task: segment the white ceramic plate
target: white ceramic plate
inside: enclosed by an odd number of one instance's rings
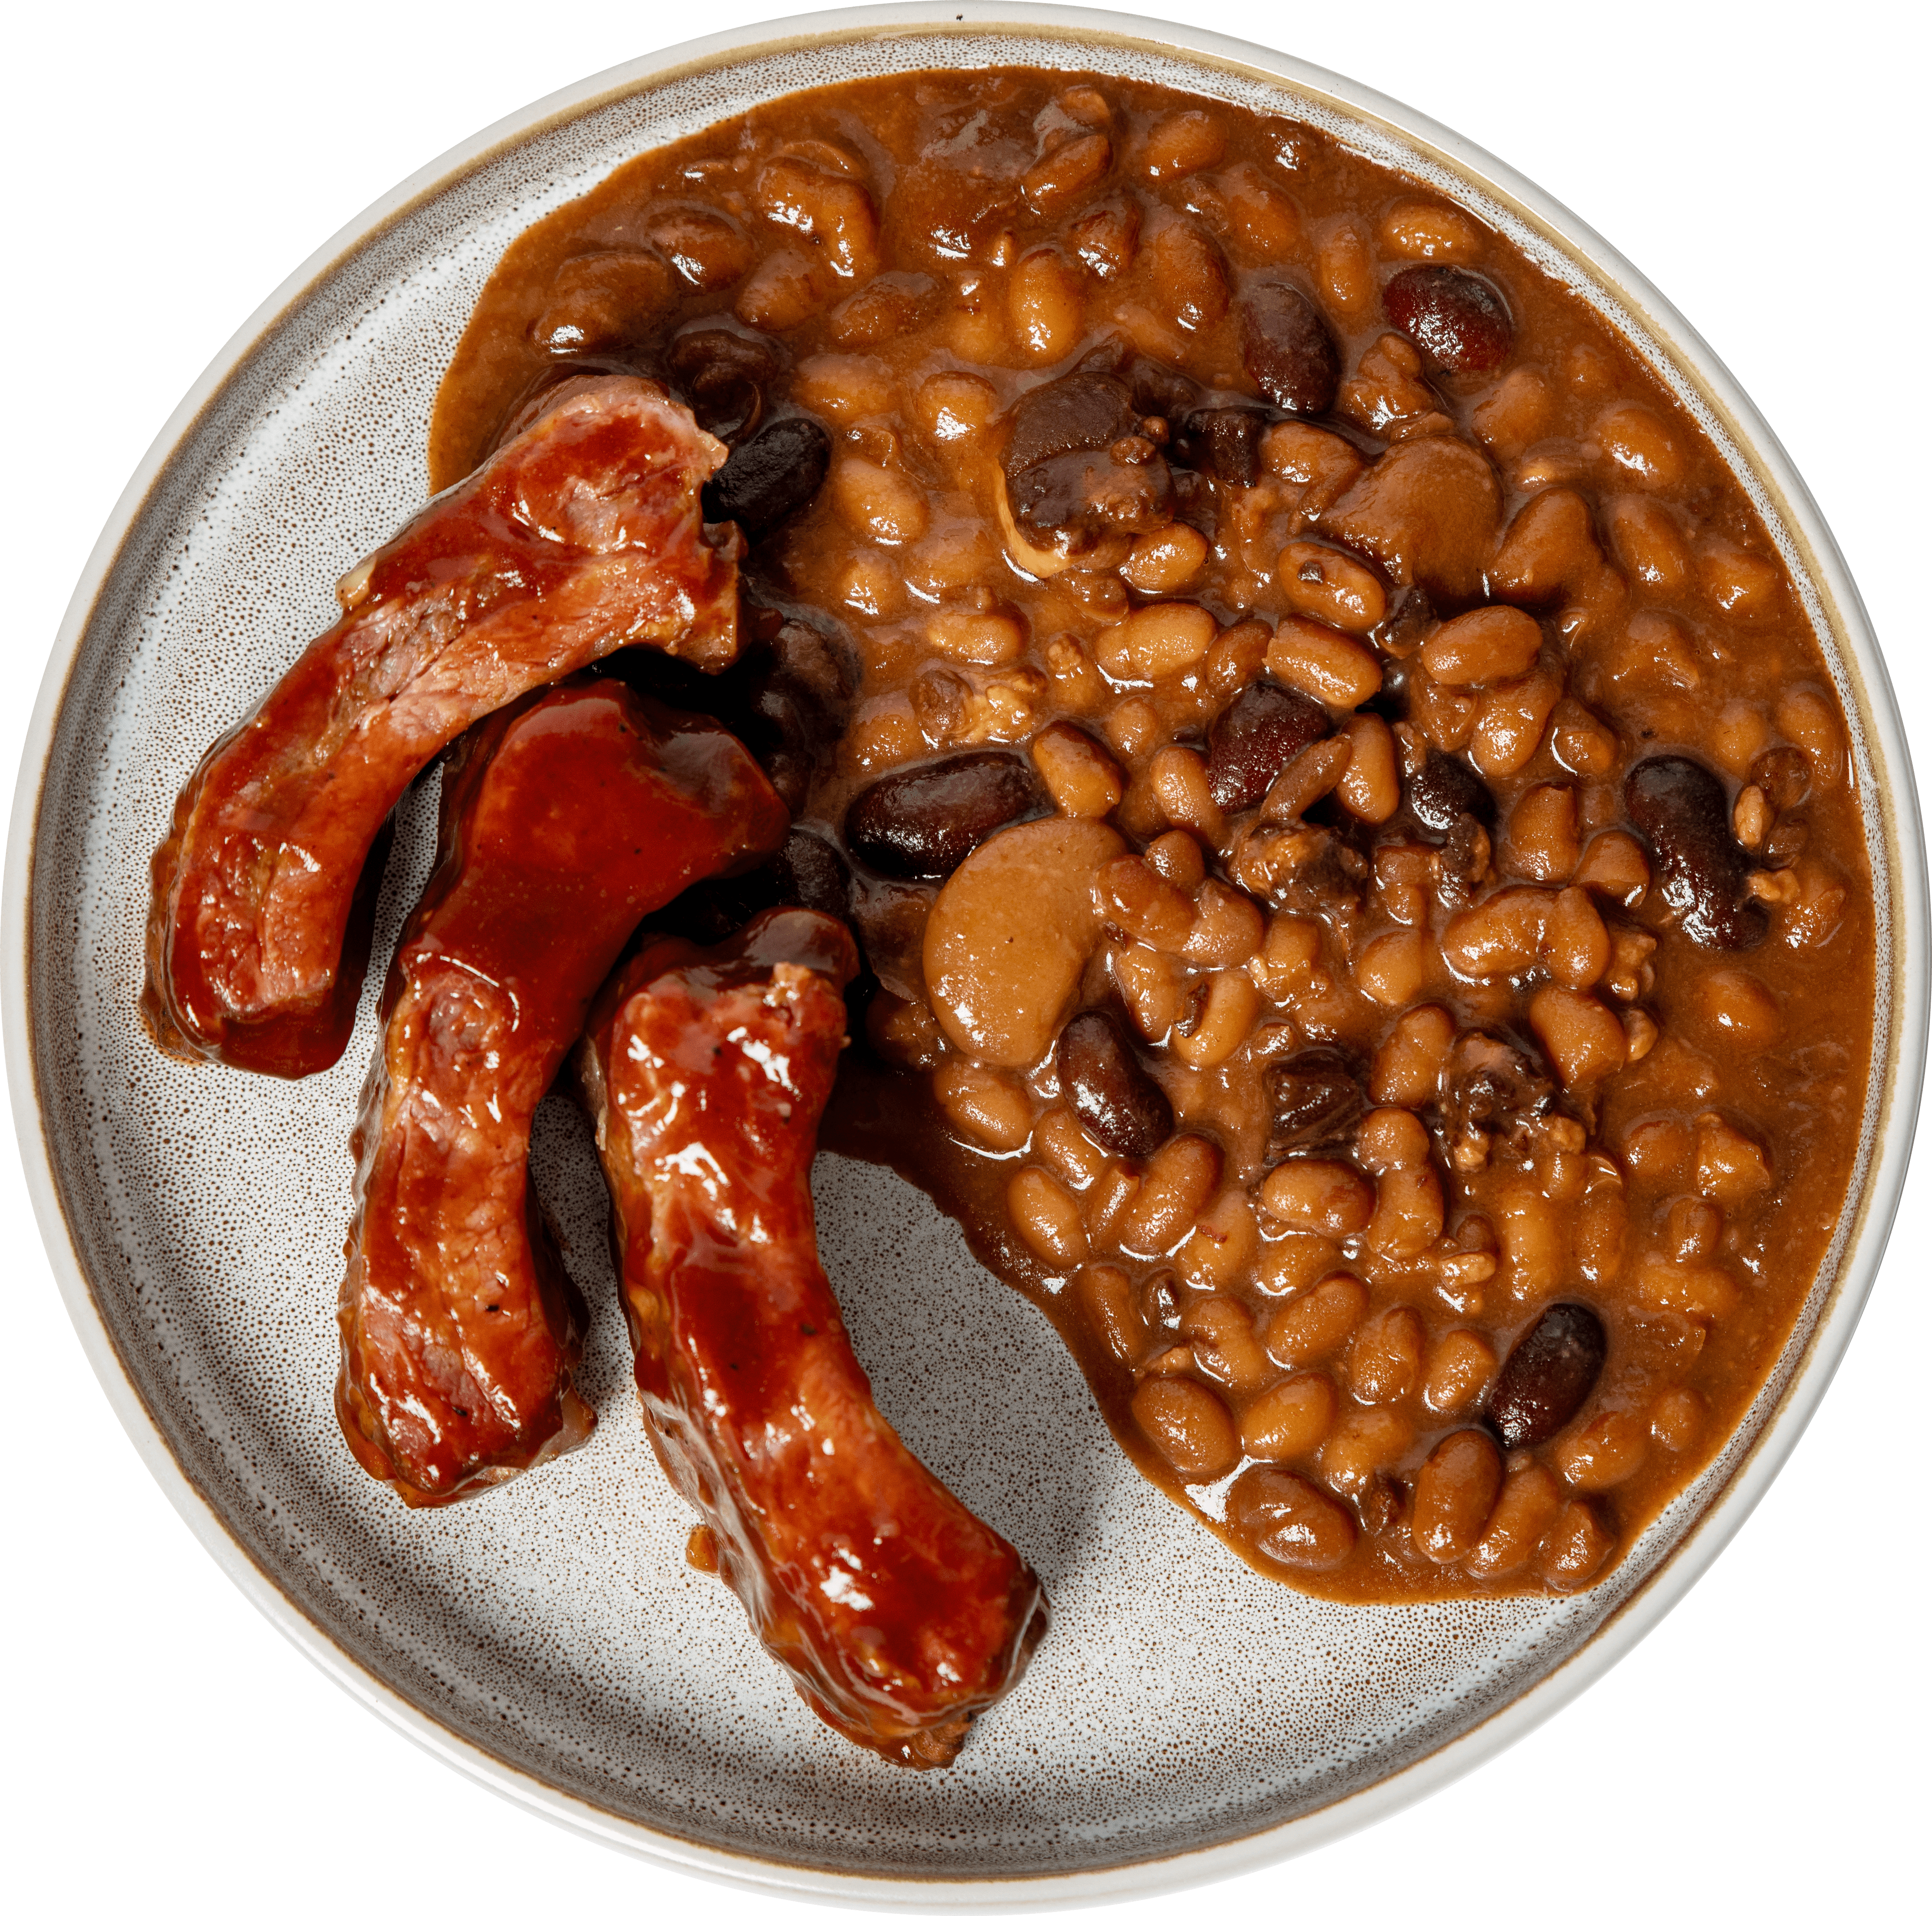
[[[1049,1903],[1154,1888],[1269,1860],[1368,1819],[1516,1735],[1615,1660],[1691,1581],[1763,1489],[1828,1378],[1870,1281],[1897,1194],[1923,1060],[1924,910],[1917,820],[1884,672],[1834,548],[1774,443],[1688,329],[1606,247],[1494,162],[1387,100],[1261,50],[1120,17],[1040,9],[992,41],[994,10],[947,7],[824,16],[667,55],[542,103],[404,186],[297,276],[190,394],[106,532],[52,661],[27,748],[6,873],[6,1035],[17,1122],[51,1255],[97,1370],[146,1457],[217,1558],[296,1640],[396,1723],[508,1794],[622,1844],[719,1874],[853,1900]],[[374,1033],[368,1018],[338,1071],[296,1087],[166,1065],[140,1040],[133,1019],[147,854],[194,758],[332,615],[332,581],[420,500],[422,439],[436,378],[484,277],[510,236],[635,151],[772,93],[857,72],[1016,59],[1114,69],[1319,117],[1376,155],[1445,172],[1545,262],[1595,283],[1738,458],[1796,562],[1863,732],[1861,771],[1890,943],[1864,1202],[1784,1366],[1737,1443],[1604,1588],[1580,1598],[1401,1611],[1331,1609],[1256,1579],[1125,1466],[1048,1328],[964,1256],[955,1234],[907,1189],[835,1162],[820,1179],[827,1255],[885,1407],[935,1469],[1030,1555],[1054,1594],[1055,1626],[1027,1681],[940,1777],[891,1773],[820,1731],[751,1642],[735,1603],[681,1561],[688,1515],[659,1479],[638,1434],[609,1286],[594,1168],[567,1117],[550,1113],[538,1162],[602,1313],[586,1384],[605,1420],[592,1446],[504,1494],[434,1516],[405,1513],[348,1464],[328,1409],[350,1109]],[[422,874],[429,833],[420,808],[407,819],[383,906],[389,934]]]

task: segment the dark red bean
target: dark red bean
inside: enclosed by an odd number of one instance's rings
[[[1322,704],[1298,690],[1261,679],[1248,685],[1216,718],[1209,733],[1209,784],[1215,803],[1224,811],[1239,811],[1259,803],[1286,764],[1309,745],[1328,736],[1330,727]]]
[[[1762,940],[1769,927],[1766,907],[1748,893],[1750,862],[1731,835],[1730,803],[1723,783],[1706,768],[1688,757],[1663,755],[1642,760],[1627,775],[1624,799],[1630,820],[1649,841],[1660,871],[1660,892],[1691,940],[1706,949],[1747,950]]]
[[[1295,414],[1325,412],[1333,404],[1342,372],[1337,346],[1313,302],[1294,287],[1278,283],[1264,283],[1251,288],[1240,302],[1244,364],[1264,394],[1276,406]]]
[[[992,832],[1045,808],[1044,795],[1030,764],[1011,752],[986,751],[968,753],[886,775],[863,791],[852,802],[844,823],[846,843],[868,865],[890,877],[912,880],[948,877]]]
[[[1083,1126],[1111,1150],[1138,1159],[1150,1156],[1173,1133],[1174,1117],[1170,1101],[1145,1067],[1115,1018],[1104,1010],[1090,1010],[1076,1015],[1062,1030],[1057,1048],[1057,1072],[1062,1095]]]
[[[1367,1107],[1366,1098],[1345,1054],[1331,1047],[1312,1048],[1270,1064],[1264,1076],[1271,1123],[1268,1156],[1270,1163],[1294,1154],[1336,1146],[1350,1135]]]
[[[1502,294],[1484,278],[1457,267],[1418,264],[1397,273],[1383,290],[1385,314],[1438,367],[1455,373],[1491,371],[1505,360],[1513,344],[1513,322]]]
[[[1170,450],[1171,456],[1179,463],[1227,484],[1250,486],[1258,477],[1261,469],[1259,442],[1268,421],[1267,414],[1253,407],[1231,406],[1194,410],[1183,415],[1175,424]]]
[[[1484,1418],[1507,1450],[1547,1441],[1570,1422],[1586,1401],[1604,1366],[1606,1345],[1603,1325],[1593,1310],[1580,1303],[1562,1303],[1550,1306],[1514,1347],[1491,1389]]]
[[[1809,791],[1811,764],[1805,752],[1791,746],[1772,748],[1758,755],[1750,767],[1747,783],[1762,789],[1774,811],[1781,812],[1801,802]]]
[[[1010,510],[1017,523],[1034,533],[1064,536],[1072,550],[1085,550],[1110,529],[1136,533],[1166,523],[1172,505],[1172,474],[1153,440],[1143,433],[1126,385],[1106,373],[1076,372],[1030,389],[1016,403],[1004,463]]]
[[[831,452],[830,437],[816,421],[801,415],[776,421],[734,448],[723,467],[703,489],[703,508],[708,521],[735,520],[748,539],[756,541],[815,496],[829,469]]]
[[[1486,827],[1493,826],[1497,814],[1495,797],[1474,768],[1460,755],[1444,753],[1430,748],[1424,766],[1407,778],[1404,793],[1417,822],[1432,834],[1446,835],[1454,829],[1459,818],[1466,814]]]

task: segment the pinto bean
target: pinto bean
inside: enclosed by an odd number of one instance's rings
[[[1427,265],[1411,267],[1394,275],[1383,290],[1383,305],[1388,319],[1439,367],[1454,373],[1492,371],[1506,359],[1513,343],[1514,328],[1508,309],[1501,294],[1486,279],[1456,266]]]
[[[1208,1480],[1226,1474],[1240,1461],[1241,1453],[1233,1419],[1218,1396],[1204,1384],[1186,1378],[1151,1378],[1139,1385],[1130,1403],[1130,1413],[1143,1435],[1177,1475],[1190,1480]]]
[[[1508,1450],[1541,1444],[1561,1430],[1582,1408],[1602,1371],[1607,1348],[1603,1324],[1594,1311],[1582,1303],[1567,1302],[1551,1305],[1512,1348],[1490,1394],[1484,1420]]]
[[[1085,1127],[1111,1150],[1127,1158],[1149,1157],[1173,1133],[1174,1115],[1170,1101],[1147,1069],[1112,1014],[1103,1010],[1089,1010],[1075,1017],[1061,1032],[1057,1050],[1057,1075],[1063,1096]]]
[[[1352,1552],[1356,1540],[1356,1525],[1347,1508],[1297,1474],[1282,1470],[1258,1469],[1244,1474],[1228,1496],[1228,1513],[1237,1528],[1260,1554],[1289,1567],[1308,1572],[1337,1568]]]
[[[1761,942],[1769,926],[1764,904],[1748,895],[1749,862],[1730,834],[1730,808],[1721,781],[1706,767],[1685,757],[1660,756],[1644,760],[1632,768],[1624,782],[1625,804],[1632,821],[1648,840],[1660,871],[1660,892],[1693,942],[1708,949],[1746,950]]]
[[[986,839],[1003,826],[1045,807],[1039,781],[1024,760],[1012,753],[988,751],[968,753],[889,775],[866,789],[850,805],[844,823],[846,842],[869,866],[887,876],[908,880],[947,877]]]
[[[1417,1475],[1412,1531],[1417,1549],[1433,1562],[1450,1564],[1468,1555],[1479,1542],[1496,1506],[1503,1484],[1503,1461],[1494,1444],[1481,1432],[1466,1430],[1453,1432],[1437,1445]]]
[[[1333,406],[1342,370],[1337,345],[1314,304],[1298,289],[1284,284],[1265,282],[1251,287],[1240,303],[1244,363],[1250,375],[1273,403],[1292,413],[1312,414],[1325,412]]]
[[[1240,811],[1261,802],[1277,775],[1297,754],[1328,735],[1330,725],[1322,704],[1304,692],[1262,679],[1247,686],[1216,718],[1209,731],[1208,783],[1215,803],[1225,812]]]

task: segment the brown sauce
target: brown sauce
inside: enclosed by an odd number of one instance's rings
[[[1719,457],[1623,340],[1465,211],[1288,121],[1113,79],[1020,71],[871,80],[788,98],[635,160],[516,241],[484,290],[440,394],[430,452],[434,487],[471,471],[530,392],[562,370],[617,364],[660,373],[728,439],[816,418],[832,450],[818,493],[754,541],[742,568],[750,595],[848,655],[856,688],[791,791],[800,825],[849,858],[851,909],[878,985],[826,1124],[826,1147],[892,1165],[962,1220],[977,1256],[1048,1313],[1136,1465],[1263,1572],[1345,1601],[1570,1589],[1596,1579],[1724,1442],[1784,1347],[1846,1197],[1865,1093],[1874,992],[1871,886],[1842,712],[1776,550]],[[1000,885],[934,877],[893,875],[854,852],[848,810],[884,776],[991,752],[1005,799]],[[1172,1123],[1145,1150],[1104,1148],[1060,1066],[1069,1018],[1100,1008]],[[1085,367],[1153,421],[1090,458],[1014,469],[1017,403]],[[1239,795],[1225,715],[1258,683],[1313,700],[1315,728]],[[1285,286],[1316,314],[1340,381],[1308,399],[1301,319],[1254,320]],[[1680,759],[1706,783],[1662,791]],[[1540,1367],[1510,1354],[1540,1324]]]

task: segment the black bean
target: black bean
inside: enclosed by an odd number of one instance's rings
[[[1366,1098],[1346,1054],[1332,1048],[1317,1046],[1270,1064],[1264,1077],[1271,1121],[1268,1155],[1270,1162],[1338,1144],[1351,1134],[1368,1106]]]
[[[1405,795],[1418,823],[1430,832],[1445,835],[1454,829],[1458,819],[1466,814],[1486,827],[1493,826],[1497,815],[1495,797],[1474,768],[1460,755],[1443,753],[1431,747],[1423,766],[1406,780]]]
[[[817,421],[802,415],[778,420],[734,448],[721,469],[703,488],[703,508],[707,521],[735,520],[749,540],[756,541],[815,496],[830,467],[831,448],[829,436]]]
[[[1259,803],[1284,766],[1306,747],[1328,736],[1330,727],[1324,707],[1306,694],[1268,679],[1258,679],[1247,685],[1216,718],[1209,733],[1209,784],[1215,802],[1223,811],[1239,811]]]
[[[1062,1030],[1057,1048],[1057,1071],[1062,1096],[1084,1126],[1111,1150],[1130,1158],[1145,1159],[1166,1142],[1174,1128],[1171,1102],[1146,1069],[1115,1018],[1105,1010],[1090,1010],[1076,1015]]]
[[[1513,323],[1504,297],[1488,281],[1466,270],[1452,266],[1418,265],[1396,274],[1384,289],[1383,302],[1387,317],[1438,366],[1455,373],[1491,371],[1502,363],[1513,345]]]
[[[769,865],[780,890],[778,902],[796,905],[842,919],[850,917],[850,871],[841,853],[826,839],[810,831],[794,828]]]
[[[844,834],[848,846],[875,871],[906,880],[948,877],[986,838],[1005,825],[1045,808],[1043,793],[1030,765],[1013,753],[983,750],[887,775],[856,797],[845,815]]]
[[[713,318],[674,339],[665,355],[665,365],[675,390],[688,403],[699,424],[728,443],[735,443],[755,431],[764,415],[766,391],[784,367],[782,349],[768,338]]]
[[[1197,409],[1183,415],[1176,423],[1171,444],[1171,457],[1180,463],[1228,484],[1252,485],[1262,471],[1258,442],[1268,422],[1268,415],[1258,408],[1237,406]]]
[[[1507,1450],[1540,1444],[1555,1435],[1576,1415],[1594,1388],[1604,1364],[1606,1345],[1604,1327],[1594,1311],[1580,1303],[1562,1303],[1550,1306],[1513,1348],[1489,1394],[1484,1418]]]
[[[1296,288],[1280,283],[1264,283],[1250,289],[1241,302],[1244,363],[1248,373],[1274,404],[1293,413],[1310,414],[1325,412],[1333,405],[1341,373],[1341,362],[1336,343],[1314,304]]]
[[[1662,756],[1644,760],[1631,769],[1624,781],[1625,803],[1630,820],[1649,841],[1661,872],[1660,893],[1692,941],[1708,949],[1743,950],[1758,944],[1769,928],[1765,905],[1748,893],[1750,863],[1731,835],[1729,803],[1723,783],[1706,767],[1685,757]]]

